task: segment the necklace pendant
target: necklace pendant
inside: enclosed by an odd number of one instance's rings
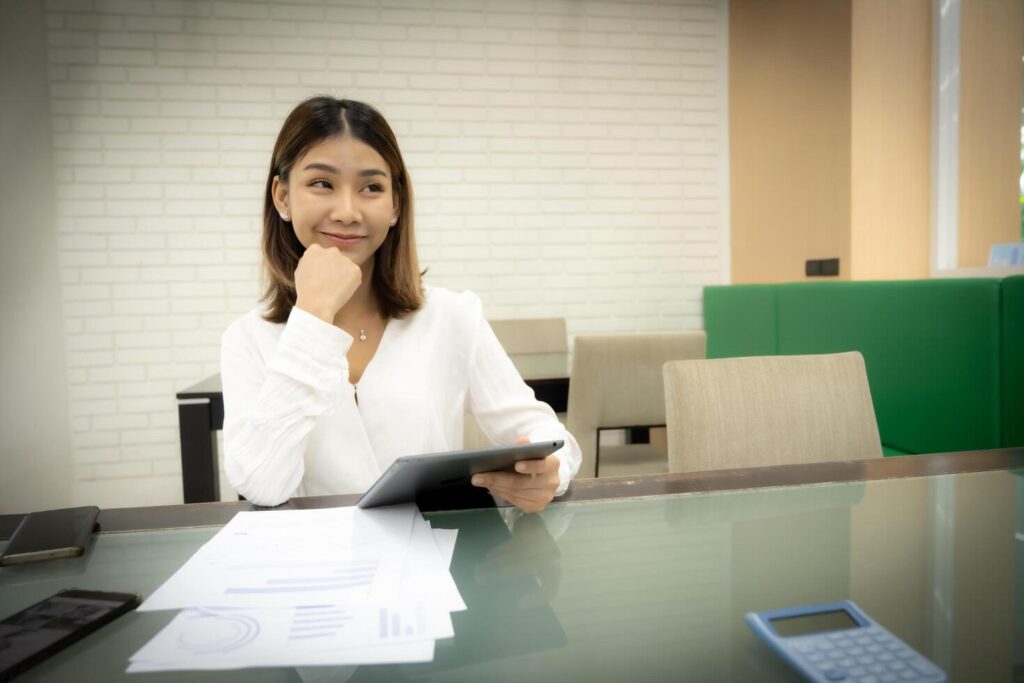
[[[364,329],[360,329],[359,332],[359,339],[361,342],[365,342],[367,338],[366,334]]]

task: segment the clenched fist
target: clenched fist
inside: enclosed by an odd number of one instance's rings
[[[295,272],[295,283],[297,298],[296,307],[314,315],[332,324],[336,314],[352,296],[361,284],[362,270],[338,249],[323,247],[313,242],[308,248],[298,262]]]

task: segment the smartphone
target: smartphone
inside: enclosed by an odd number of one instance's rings
[[[83,554],[91,535],[95,529],[99,509],[94,506],[81,507],[28,513],[0,556],[0,566],[79,556]]]
[[[0,681],[7,681],[77,641],[139,605],[141,597],[135,594],[69,589],[56,594],[0,621]]]

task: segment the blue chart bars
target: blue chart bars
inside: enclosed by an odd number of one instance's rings
[[[385,639],[391,637],[397,637],[403,635],[402,622],[401,615],[396,612],[391,612],[386,608],[380,608],[379,634],[381,639]],[[404,635],[409,636],[413,635],[415,631],[413,625],[407,623],[404,627]]]
[[[330,637],[336,637],[348,624],[353,618],[348,609],[331,605],[317,606],[297,607],[295,613],[289,636],[289,640]]]
[[[334,569],[329,575],[321,576],[278,578],[268,578],[262,586],[226,587],[226,594],[252,594],[308,592],[356,588],[361,587],[369,588],[377,570],[377,563],[352,563],[351,565]]]

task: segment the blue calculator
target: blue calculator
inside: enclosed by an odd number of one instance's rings
[[[938,683],[948,681],[944,672],[865,614],[850,600],[835,603],[808,605],[746,614],[746,622],[754,632],[808,680],[817,683],[904,683],[917,682]]]

